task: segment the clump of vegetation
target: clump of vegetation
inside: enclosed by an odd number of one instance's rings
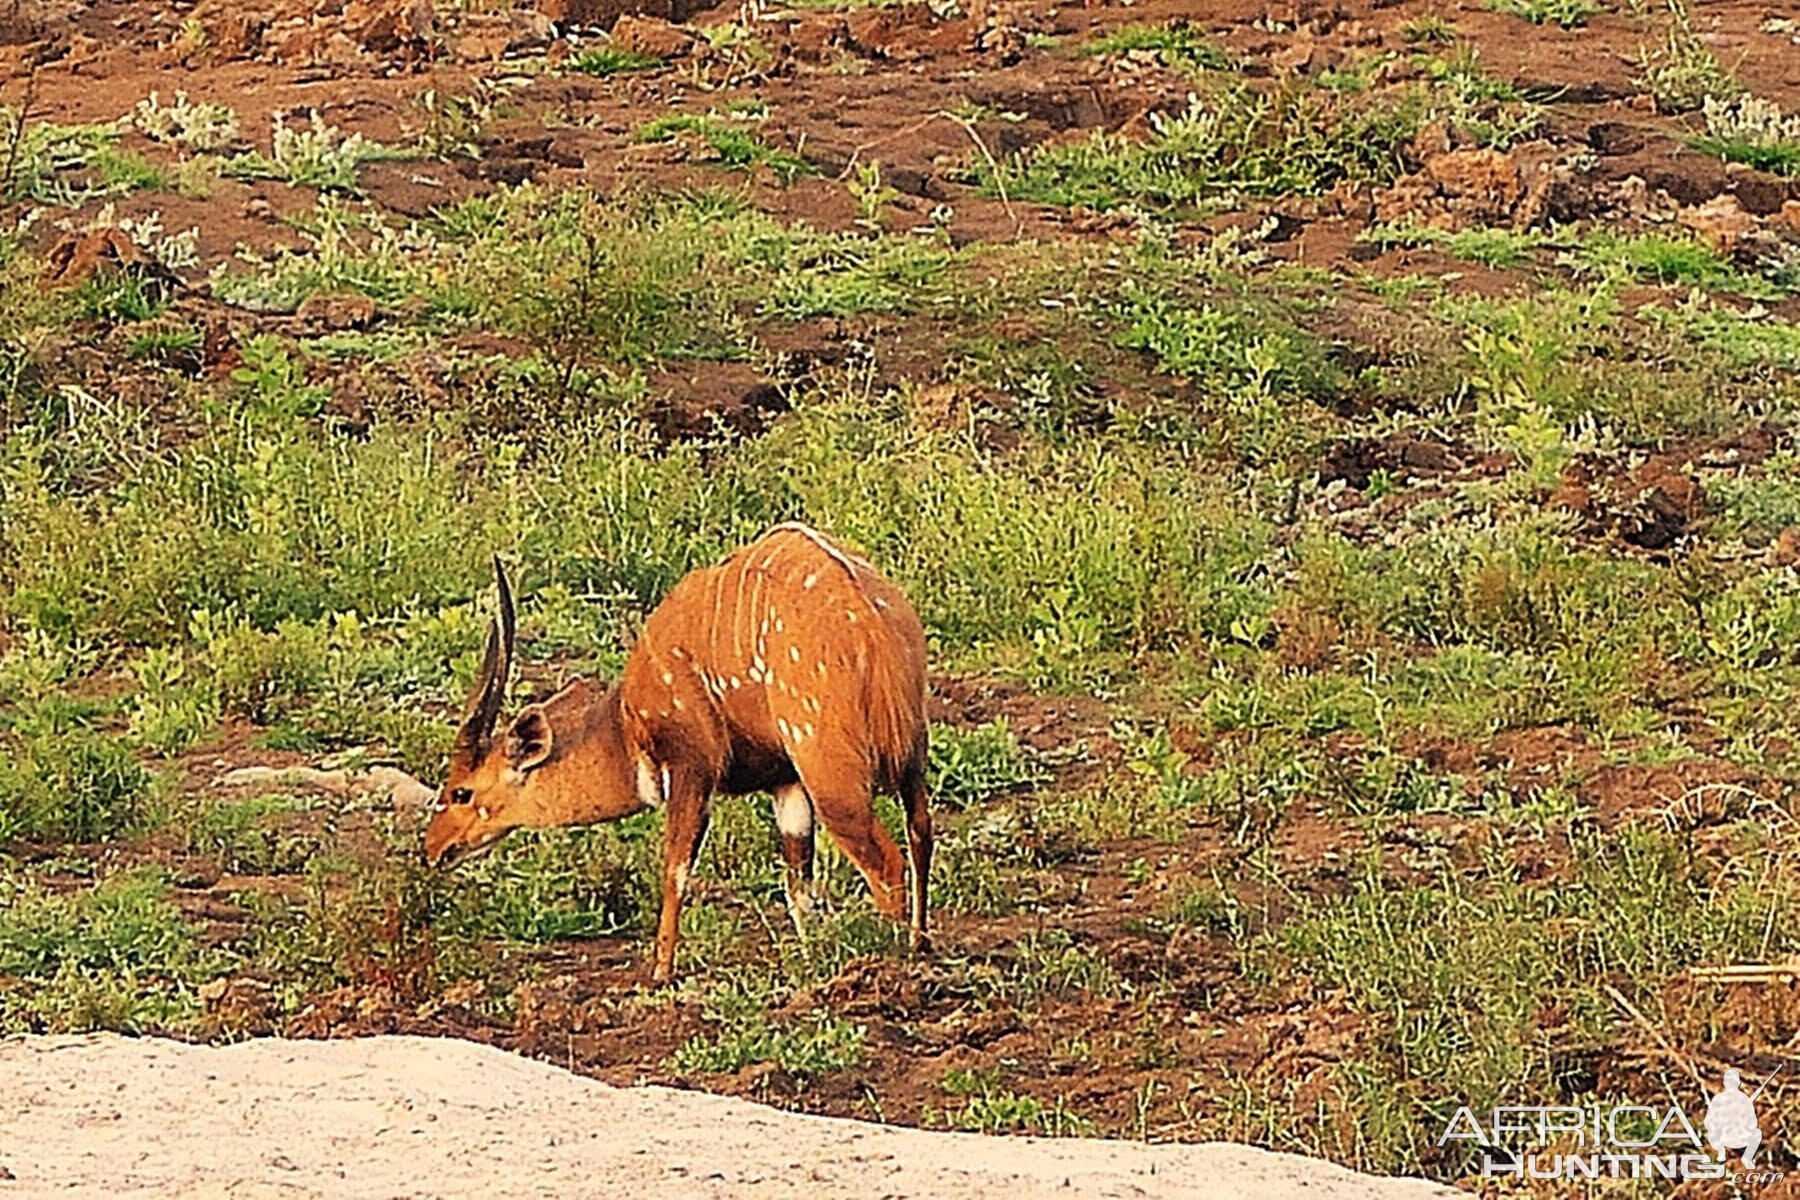
[[[1728,101],[1742,95],[1745,88],[1694,31],[1691,8],[1686,0],[1669,0],[1670,24],[1662,46],[1640,48],[1638,85],[1652,96],[1660,113],[1676,114],[1700,109],[1709,101]]]
[[[154,90],[149,97],[138,102],[131,117],[133,124],[151,140],[173,144],[194,153],[219,153],[238,143],[241,133],[239,118],[230,106],[209,102],[191,103],[185,92],[178,91],[172,104],[164,105]]]
[[[1583,25],[1591,17],[1606,10],[1594,0],[1489,0],[1489,7],[1497,12],[1518,17],[1535,24],[1553,24],[1569,29]]]
[[[643,142],[670,142],[686,136],[696,137],[707,146],[717,161],[724,165],[741,169],[766,166],[786,183],[798,177],[817,173],[816,169],[802,157],[773,147],[741,124],[716,117],[687,114],[674,114],[651,120],[640,127],[636,136]]]
[[[1397,101],[1355,106],[1333,105],[1315,94],[1289,90],[1267,95],[1234,86],[1208,98],[1194,97],[1187,111],[1178,115],[1150,114],[1151,136],[1146,142],[1103,133],[1086,142],[1051,146],[1032,152],[1021,162],[975,168],[982,183],[1015,197],[1053,204],[1105,209],[1131,203],[1158,209],[1190,209],[1237,195],[1315,194],[1345,180],[1389,181],[1401,172],[1400,148],[1415,136],[1426,112],[1423,97],[1413,93]]]
[[[653,55],[615,46],[604,46],[581,52],[570,63],[571,68],[581,73],[603,77],[623,73],[654,69],[664,65],[663,60]]]
[[[1731,162],[1737,162],[1789,177],[1800,176],[1800,114],[1785,115],[1775,103],[1757,97],[1748,96],[1735,99],[1705,98],[1701,104],[1707,134],[1695,142],[1697,147]]]
[[[408,157],[408,151],[372,142],[359,133],[347,134],[326,122],[315,111],[304,128],[289,125],[279,113],[274,119],[270,154],[252,151],[229,157],[220,166],[220,174],[234,179],[278,179],[294,185],[314,187],[324,191],[353,193],[358,190],[357,171],[366,162]]]
[[[928,1120],[943,1127],[968,1132],[1051,1136],[1087,1136],[1093,1133],[1093,1124],[1069,1109],[1061,1097],[1047,1104],[1033,1096],[1000,1086],[997,1072],[958,1069],[947,1072],[940,1085],[949,1100],[944,1108],[929,1114]]]
[[[1147,54],[1169,67],[1191,71],[1230,70],[1235,64],[1230,55],[1186,23],[1177,22],[1162,25],[1128,24],[1084,45],[1083,53],[1095,56]]]

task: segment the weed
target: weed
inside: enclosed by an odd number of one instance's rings
[[[130,119],[137,129],[153,141],[173,144],[193,153],[218,153],[231,148],[240,141],[241,131],[238,115],[228,106],[209,102],[191,103],[184,92],[177,91],[173,104],[163,105],[154,90],[148,98],[137,103]]]
[[[1438,14],[1424,14],[1408,20],[1401,25],[1400,32],[1403,40],[1410,45],[1447,45],[1456,41],[1456,30],[1452,22]]]
[[[279,113],[274,117],[270,154],[253,151],[227,158],[219,167],[225,177],[250,180],[275,178],[297,186],[309,186],[325,191],[357,193],[357,170],[366,162],[407,157],[409,152],[369,141],[359,133],[347,134],[325,122],[315,111],[304,129],[289,125]]]
[[[52,705],[38,710],[13,728],[11,736],[0,741],[0,789],[8,799],[0,819],[0,842],[22,839],[88,842],[129,834],[144,827],[151,816],[152,777],[121,739],[93,730],[82,717]]]
[[[760,1012],[734,1021],[716,1037],[697,1036],[680,1047],[671,1058],[671,1066],[682,1071],[730,1073],[756,1063],[772,1063],[795,1075],[816,1076],[846,1070],[862,1062],[864,1028],[820,1012],[787,1026],[772,1026]]]
[[[1535,24],[1553,24],[1569,29],[1583,25],[1589,17],[1606,10],[1594,0],[1489,0],[1489,7],[1497,12],[1518,17]]]
[[[966,731],[939,725],[931,738],[930,792],[937,803],[959,808],[972,806],[997,795],[1043,781],[1047,776],[1035,766],[1028,752],[1019,746],[1003,718]]]
[[[817,174],[817,170],[803,158],[785,151],[775,149],[742,125],[710,116],[676,114],[657,118],[644,124],[637,131],[637,140],[651,143],[673,141],[685,135],[697,136],[709,148],[716,160],[723,165],[746,170],[765,165],[783,182],[791,182],[800,176]]]
[[[604,46],[579,53],[570,63],[571,68],[581,73],[603,77],[621,73],[654,69],[665,65],[661,58],[636,51],[612,46]]]
[[[1106,209],[1130,202],[1157,208],[1191,208],[1241,192],[1253,195],[1315,194],[1345,180],[1389,181],[1400,172],[1399,149],[1415,135],[1425,113],[1423,98],[1414,93],[1395,102],[1332,106],[1311,93],[1289,89],[1270,96],[1233,86],[1208,99],[1194,97],[1187,111],[1178,115],[1151,113],[1151,139],[1143,143],[1103,133],[1086,142],[1051,146],[1033,152],[1021,164],[976,168],[977,177],[992,190],[1003,185],[1009,195],[1045,203]]]
[[[1744,87],[1694,31],[1689,0],[1668,0],[1670,20],[1663,44],[1655,48],[1640,47],[1638,85],[1652,96],[1659,112],[1674,114],[1701,109],[1708,101],[1727,101],[1743,95]]]
[[[215,970],[222,956],[204,950],[167,895],[167,879],[155,869],[114,875],[91,888],[65,894],[43,889],[10,874],[0,874],[0,974],[17,979],[0,997],[0,1027],[10,1032],[53,1032],[112,1029],[135,1033],[177,1030],[198,1014],[194,985]]]
[[[1070,1110],[1061,1096],[1049,1105],[1031,1096],[1000,1087],[998,1075],[952,1068],[939,1084],[945,1094],[961,1102],[928,1114],[928,1121],[950,1129],[983,1133],[1009,1133],[1056,1137],[1091,1135],[1093,1124]]]
[[[1235,64],[1230,55],[1206,39],[1190,25],[1179,22],[1161,25],[1127,25],[1114,30],[1082,46],[1083,53],[1096,56],[1139,54],[1150,54],[1166,66],[1189,71],[1230,70]]]
[[[1705,97],[1701,104],[1706,130],[1705,136],[1696,140],[1697,147],[1731,162],[1739,162],[1783,176],[1800,176],[1800,115],[1786,116],[1775,103],[1755,97],[1729,98]]]

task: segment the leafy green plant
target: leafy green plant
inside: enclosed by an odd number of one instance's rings
[[[370,141],[358,133],[346,134],[323,120],[315,111],[304,129],[289,125],[279,113],[274,119],[270,154],[252,151],[229,157],[219,167],[225,177],[244,179],[278,179],[297,186],[309,186],[325,191],[356,193],[358,168],[366,162],[409,157],[411,152]]]
[[[708,147],[717,161],[726,166],[742,169],[766,166],[785,183],[801,176],[818,174],[817,169],[802,157],[773,147],[743,125],[711,116],[697,116],[690,114],[674,114],[648,121],[637,130],[637,140],[651,143],[673,141],[687,135],[695,136]]]
[[[1189,208],[1238,193],[1255,195],[1316,194],[1344,180],[1390,180],[1401,171],[1400,148],[1416,134],[1426,111],[1423,95],[1411,92],[1395,100],[1326,101],[1315,93],[1287,89],[1271,95],[1231,86],[1208,98],[1193,98],[1187,111],[1174,116],[1152,112],[1150,140],[1140,142],[1103,132],[1086,142],[1052,145],[1030,152],[1022,162],[975,167],[976,177],[991,190],[1003,188],[1009,195],[1045,203],[1106,209],[1130,202],[1157,208]]]
[[[1518,17],[1535,24],[1555,24],[1567,29],[1583,25],[1589,17],[1606,10],[1594,0],[1489,0],[1489,7],[1497,12]]]
[[[1727,98],[1705,97],[1701,106],[1707,133],[1694,141],[1697,147],[1731,162],[1742,163],[1777,174],[1792,177],[1800,176],[1800,114],[1786,116],[1775,103],[1756,97]]]
[[[1004,719],[999,719],[966,731],[946,726],[935,727],[931,741],[929,784],[935,802],[953,807],[970,807],[1001,793],[1028,786],[1048,778],[1014,738]]]
[[[1743,94],[1745,87],[1694,31],[1691,8],[1687,0],[1668,0],[1669,25],[1662,44],[1656,47],[1640,47],[1638,85],[1652,96],[1659,112],[1674,114],[1701,109],[1709,101],[1731,100]]]
[[[185,92],[178,91],[172,104],[163,105],[157,92],[153,91],[149,97],[137,103],[130,119],[139,131],[154,141],[176,145],[189,152],[209,154],[222,152],[237,144],[241,135],[239,117],[229,106],[210,102],[191,103]]]
[[[939,1084],[946,1095],[960,1099],[960,1103],[932,1113],[936,1123],[951,1129],[984,1133],[1020,1133],[1041,1136],[1087,1136],[1093,1132],[1093,1124],[1070,1110],[1062,1098],[1048,1104],[1029,1095],[1000,1087],[997,1073],[951,1069]]]
[[[1183,21],[1160,25],[1134,24],[1120,27],[1082,46],[1083,54],[1098,56],[1134,54],[1150,54],[1167,66],[1190,71],[1230,70],[1235,64],[1231,56]]]
[[[144,825],[151,816],[152,777],[122,740],[99,732],[53,708],[43,711],[0,742],[0,788],[8,798],[0,817],[0,842],[19,839],[89,842],[130,833]]]
[[[663,60],[655,56],[624,48],[612,46],[603,46],[594,49],[583,51],[571,60],[570,65],[572,69],[585,74],[600,76],[653,69],[664,65]]]

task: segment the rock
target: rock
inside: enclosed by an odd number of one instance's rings
[[[667,61],[683,57],[691,51],[695,41],[692,35],[668,21],[660,18],[627,13],[620,16],[613,26],[611,33],[611,41],[621,49]]]
[[[122,271],[146,269],[151,261],[146,253],[132,242],[126,232],[114,227],[105,227],[63,237],[54,245],[46,256],[41,282],[47,287],[66,288],[81,286],[105,269]]]
[[[1731,257],[1745,237],[1757,230],[1757,219],[1743,209],[1734,195],[1720,194],[1702,204],[1683,209],[1677,216],[1678,223],[1694,232],[1723,256]]]
[[[422,51],[436,41],[437,33],[434,13],[430,0],[351,0],[344,8],[341,22],[343,33],[363,49],[378,55],[392,54],[404,50]]]
[[[231,770],[215,779],[214,786],[228,788],[265,786],[306,787],[345,797],[352,795],[380,797],[391,800],[399,811],[415,810],[435,802],[435,791],[408,774],[392,766],[378,765],[359,771],[298,766],[288,767],[252,766]]]
[[[1491,207],[1509,211],[1523,198],[1524,190],[1518,169],[1509,153],[1489,148],[1471,148],[1454,150],[1428,157],[1423,164],[1424,173],[1437,184],[1440,191],[1447,196],[1476,199]]]
[[[1791,194],[1789,181],[1742,164],[1732,163],[1725,168],[1730,191],[1746,211],[1761,218],[1778,214]]]
[[[435,803],[437,792],[405,772],[390,766],[376,766],[368,769],[363,778],[367,789],[371,794],[388,796],[397,812],[410,812],[429,807]]]
[[[1621,156],[1633,154],[1643,149],[1647,142],[1647,137],[1641,128],[1629,123],[1613,121],[1602,121],[1589,127],[1587,138],[1589,146],[1597,153],[1604,156]]]
[[[317,293],[306,298],[299,307],[296,316],[301,323],[325,331],[337,331],[366,328],[374,322],[378,310],[373,300],[360,294]]]
[[[1791,200],[1784,203],[1779,214],[1780,221],[1794,234],[1800,235],[1800,201]]]
[[[529,9],[518,9],[509,14],[511,37],[506,49],[514,51],[525,52],[543,49],[555,40],[557,32],[554,22],[541,12]]]
[[[537,11],[565,31],[572,28],[609,28],[622,16],[628,13],[653,16],[672,20],[685,13],[677,10],[677,0],[536,0]]]

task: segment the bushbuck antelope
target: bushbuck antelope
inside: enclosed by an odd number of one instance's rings
[[[865,876],[879,910],[898,922],[909,908],[912,942],[926,949],[928,879],[933,837],[926,790],[925,643],[920,619],[903,594],[869,563],[804,524],[779,524],[720,563],[684,576],[649,617],[616,687],[582,680],[521,711],[501,733],[497,724],[513,659],[515,621],[512,591],[496,559],[499,609],[452,753],[445,785],[424,839],[427,860],[443,864],[487,848],[510,830],[614,821],[660,804],[666,816],[663,895],[653,977],[660,982],[672,977],[681,908],[715,793],[771,792],[796,924],[810,906],[816,817]],[[897,793],[905,810],[912,885],[907,905],[900,852],[877,818],[872,801],[877,788]]]

